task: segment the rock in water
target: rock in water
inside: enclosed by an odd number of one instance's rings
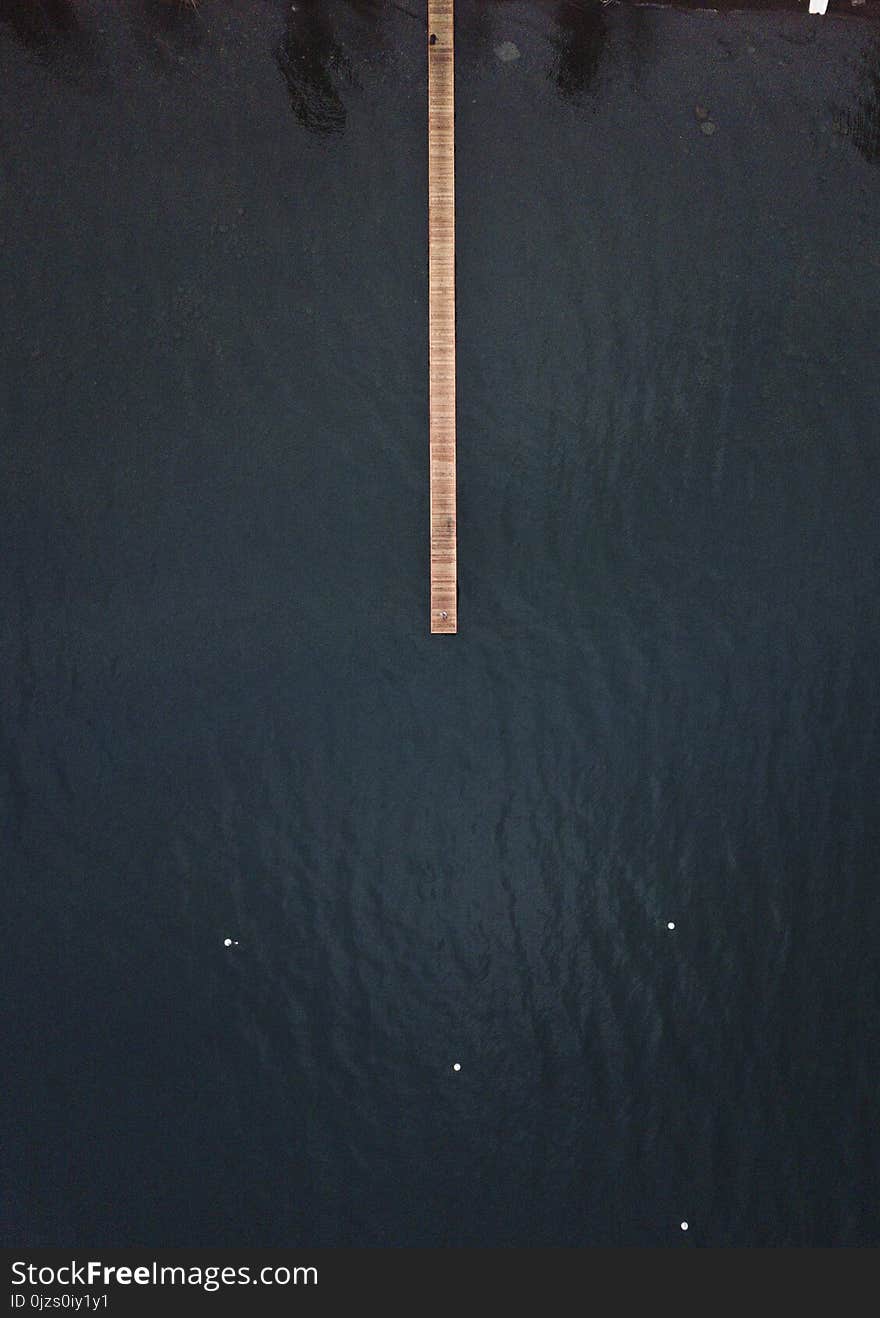
[[[495,47],[495,53],[498,59],[504,62],[511,62],[518,59],[520,56],[519,48],[512,42],[506,41]]]
[[[705,135],[710,136],[714,134],[716,130],[716,124],[712,121],[708,119],[701,123],[701,130]]]

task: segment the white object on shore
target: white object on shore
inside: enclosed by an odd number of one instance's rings
[[[809,13],[812,14],[825,15],[827,10],[828,0],[809,0]]]

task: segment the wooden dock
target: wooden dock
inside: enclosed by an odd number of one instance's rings
[[[456,439],[455,307],[454,146],[454,67],[453,0],[428,0],[428,120],[429,318],[430,540],[430,629],[432,633],[456,633],[457,624]]]

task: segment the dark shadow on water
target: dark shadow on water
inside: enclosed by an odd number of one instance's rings
[[[476,0],[456,15],[457,40],[462,46],[460,58],[479,62],[501,38],[515,35],[517,28],[534,33],[556,53],[547,75],[563,99],[576,103],[596,94],[601,73],[613,63],[616,72],[638,84],[645,70],[656,58],[655,21],[652,10],[628,4],[603,4],[601,0],[531,0],[526,9],[508,0]],[[504,19],[510,10],[517,11],[512,33]]]
[[[107,87],[107,75],[100,67],[102,51],[101,40],[82,23],[72,0],[0,0],[0,39],[8,31],[22,45],[31,51],[38,62],[55,76],[86,91],[99,92]]]
[[[351,75],[350,63],[336,37],[335,27],[323,0],[299,0],[288,12],[284,36],[275,56],[287,88],[292,110],[303,127],[313,133],[326,136],[339,136],[346,126],[346,109],[337,89],[338,77]],[[359,0],[359,8],[368,4],[368,0]]]
[[[555,42],[559,55],[553,77],[562,96],[570,99],[578,99],[592,88],[602,60],[608,37],[608,29],[601,3],[584,3],[580,0],[564,0],[556,9],[555,20],[560,33]]]
[[[868,48],[863,77],[864,91],[856,97],[855,107],[844,110],[837,118],[838,131],[848,138],[867,161],[880,164],[880,40],[875,40]]]
[[[71,0],[0,0],[0,22],[9,26],[22,44],[35,49],[43,49],[62,37],[79,32],[80,26]]]

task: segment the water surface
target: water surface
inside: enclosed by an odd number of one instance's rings
[[[428,635],[425,22],[405,5],[214,3],[175,17],[159,4],[46,3],[38,29],[0,7],[3,436],[0,448],[0,769],[9,1041],[6,1243],[22,1245],[861,1245],[877,1242],[878,651],[877,570],[880,45],[870,22],[459,1],[457,35],[460,635]]]

